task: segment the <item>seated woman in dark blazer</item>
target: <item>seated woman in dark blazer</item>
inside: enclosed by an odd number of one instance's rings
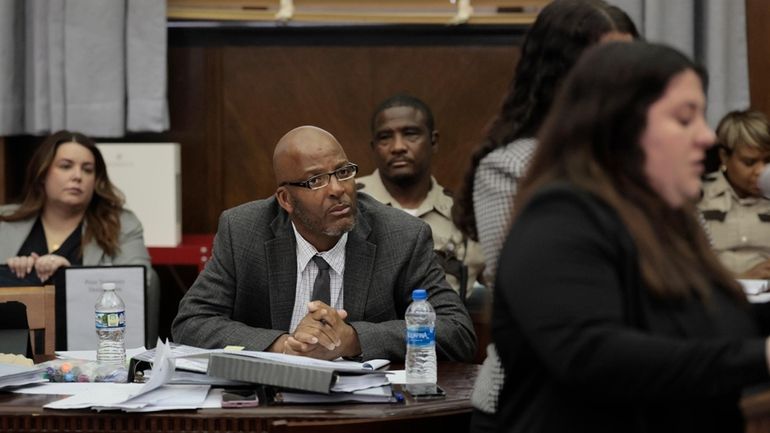
[[[500,257],[493,307],[493,337],[507,374],[500,400],[498,431],[522,432],[743,432],[743,420],[738,404],[742,387],[768,380],[768,338],[732,274],[721,265],[697,219],[694,202],[699,198],[705,151],[715,143],[715,135],[705,121],[705,73],[679,52],[660,45],[633,42],[600,44],[586,52],[568,76],[539,135],[539,145],[520,189],[514,221]]]
[[[144,243],[142,225],[133,213],[123,208],[124,199],[108,177],[103,157],[92,139],[76,132],[60,131],[45,139],[33,156],[28,167],[22,203],[0,206],[0,261],[7,263],[10,269],[20,279],[38,278],[43,283],[59,268],[74,265],[109,265],[138,264],[150,267],[150,258]]]

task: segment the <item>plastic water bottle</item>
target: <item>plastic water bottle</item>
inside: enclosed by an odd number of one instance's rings
[[[125,343],[125,304],[115,291],[115,283],[102,283],[103,292],[95,304],[95,325],[98,338],[97,357],[97,361],[113,364],[125,365],[126,354]]]
[[[427,299],[427,294],[426,290],[419,288],[413,291],[412,296],[413,301],[407,309],[405,314],[407,333],[406,341],[407,345],[405,366],[406,374],[406,389],[413,394],[431,394],[436,392],[437,372],[437,366],[435,344],[435,311]]]

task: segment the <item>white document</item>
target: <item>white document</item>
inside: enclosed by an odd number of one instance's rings
[[[165,385],[152,391],[133,398],[124,403],[116,405],[102,406],[93,406],[92,408],[96,410],[109,410],[118,408],[128,412],[152,412],[166,410],[181,410],[202,408],[209,392],[210,386],[206,385]]]
[[[153,362],[154,368],[153,373],[148,382],[143,384],[104,384],[112,386],[93,387],[75,394],[70,397],[47,404],[44,408],[59,409],[94,408],[98,410],[109,409],[120,409],[128,411],[153,411],[175,409],[195,409],[204,403],[210,387],[206,385],[165,385],[170,381],[175,369],[174,360],[170,355],[170,349],[167,344],[161,342],[155,351],[156,355]]]
[[[768,280],[748,279],[738,279],[738,282],[743,286],[744,292],[748,295],[756,295],[768,291]]]
[[[390,384],[388,377],[383,371],[382,374],[349,375],[339,375],[330,390],[332,392],[352,392],[377,387],[385,386]]]
[[[14,390],[15,393],[28,394],[68,395],[73,395],[81,393],[87,394],[90,393],[99,393],[101,388],[110,389],[114,387],[115,383],[103,382],[48,382],[29,387],[21,388]]]
[[[768,280],[746,279],[738,279],[738,281],[742,286],[750,302],[755,303],[761,303],[770,302],[770,295],[768,283]]]
[[[103,291],[101,285],[105,282],[112,282],[116,284],[116,292],[125,303],[126,311],[126,328],[125,343],[127,347],[134,347],[143,346],[145,341],[145,268],[141,266],[119,266],[115,267],[70,267],[65,269],[67,330],[67,350],[94,350],[97,345],[97,337],[95,331],[95,322],[94,305]]]
[[[89,408],[95,405],[115,405],[123,403],[139,393],[142,388],[143,384],[127,383],[128,384],[113,383],[103,384],[110,385],[97,388],[92,388],[86,391],[80,392],[71,396],[45,405],[44,408],[57,409],[68,409]]]
[[[48,381],[43,376],[45,369],[37,367],[31,367],[14,364],[0,364],[0,388],[18,386]]]
[[[105,386],[93,387],[86,391],[81,391],[74,395],[48,404],[43,407],[51,409],[73,409],[92,408],[98,410],[108,410],[121,409],[125,411],[140,411],[145,412],[182,409],[195,409],[201,407],[206,399],[210,387],[206,385],[167,385],[142,394],[143,384],[128,384],[104,383]]]
[[[380,359],[371,360],[363,363],[342,360],[330,361],[300,356],[268,352],[254,351],[240,351],[236,352],[227,352],[235,355],[251,357],[272,360],[294,365],[320,367],[340,371],[358,372],[365,371],[371,371],[385,366],[390,363],[388,360]],[[387,371],[382,372],[387,374]]]
[[[393,401],[391,385],[376,387],[353,392],[349,392],[325,394],[294,392],[282,391],[276,395],[276,400],[285,403],[295,403],[310,404],[315,403],[322,404],[348,402],[373,403],[385,403]]]
[[[209,355],[213,353],[225,353],[271,360],[282,362],[295,365],[312,366],[331,369],[339,371],[347,371],[356,372],[378,370],[390,364],[390,360],[382,359],[374,359],[364,362],[347,361],[340,358],[333,361],[322,360],[301,356],[258,351],[214,349],[205,349],[171,343],[171,356],[176,360],[176,368],[203,373],[207,371]],[[150,361],[155,352],[151,350],[134,357],[141,360]]]
[[[391,384],[406,384],[406,377],[405,370],[391,370],[392,374],[386,377],[389,379],[389,380]]]
[[[81,360],[96,361],[96,350],[73,350],[71,351],[56,351],[55,353],[58,359]],[[126,358],[129,359],[147,351],[146,347],[142,346],[137,348],[126,348]]]
[[[178,369],[191,371],[199,373],[206,373],[207,370],[209,354],[224,351],[219,349],[214,350],[208,349],[204,349],[191,346],[181,345],[173,343],[169,343],[170,351],[170,356],[175,359],[176,368]],[[152,362],[155,355],[155,348],[133,356],[132,358],[143,361]]]

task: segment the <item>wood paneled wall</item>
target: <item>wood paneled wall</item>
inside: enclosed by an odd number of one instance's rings
[[[360,164],[362,173],[367,174],[375,168],[371,158],[369,125],[371,113],[378,102],[396,92],[409,92],[425,100],[432,108],[441,135],[434,173],[440,182],[453,189],[459,186],[472,148],[480,141],[485,126],[496,111],[513,72],[518,53],[516,46],[523,28],[503,27],[489,30],[375,28],[363,29],[171,29],[169,47],[169,90],[172,130],[165,136],[182,144],[183,178],[183,228],[185,232],[214,232],[220,211],[247,201],[271,196],[275,188],[271,153],[277,140],[287,131],[299,125],[310,124],[326,129],[336,136],[347,152],[349,159]]]
[[[770,3],[766,0],[746,0],[747,47],[748,53],[751,108],[764,112],[770,118],[770,24]]]

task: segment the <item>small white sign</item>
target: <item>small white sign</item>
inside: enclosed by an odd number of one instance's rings
[[[145,345],[145,268],[141,266],[108,266],[106,267],[73,267],[65,268],[67,343],[67,350],[95,350],[98,342],[95,329],[95,312],[94,308],[97,300],[103,292],[102,283],[113,282],[116,286],[116,292],[124,302],[126,309],[126,328],[125,343],[126,347],[136,347]]]
[[[181,152],[179,143],[104,143],[97,145],[104,158],[110,180],[125,194],[126,200],[125,206],[136,214],[143,226],[145,244],[152,247],[176,247],[181,241]]]

